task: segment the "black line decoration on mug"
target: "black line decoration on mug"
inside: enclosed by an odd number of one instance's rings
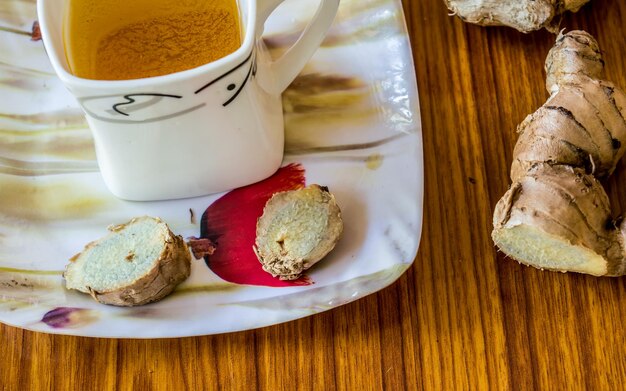
[[[150,123],[165,120],[189,113],[206,106],[206,102],[190,107],[181,109],[172,107],[168,110],[161,101],[167,98],[166,104],[172,100],[180,100],[186,98],[182,95],[146,92],[147,93],[137,93],[84,97],[78,99],[86,114],[98,120],[114,123]],[[233,94],[221,106],[226,107],[238,97],[251,77],[255,77],[257,69],[256,52],[254,48],[247,57],[240,63],[220,76],[214,79],[194,92],[196,95],[245,66],[246,64],[250,64],[246,74],[241,81],[235,80],[228,82],[224,88]],[[142,117],[148,113],[141,110],[160,104],[160,107],[165,107],[165,113],[157,117],[148,118]],[[100,100],[106,102],[109,109],[99,109],[95,112],[91,103]]]
[[[197,90],[193,93],[197,94],[201,92],[205,89],[209,87],[237,70],[247,63],[252,57],[255,52],[256,51],[252,50],[245,60],[236,66],[220,76],[214,79]]]
[[[138,93],[136,94],[128,94],[123,96],[126,100],[125,102],[117,103],[112,106],[112,110],[122,115],[126,116],[130,116],[129,112],[135,111],[149,106],[159,101],[163,97],[179,99],[183,97],[179,95],[173,95],[157,93]],[[146,102],[142,104],[139,104],[129,107],[128,112],[125,112],[118,109],[118,107],[132,104],[136,102],[136,100],[132,98],[140,96],[152,96],[158,98]]]
[[[251,75],[255,64],[255,59],[253,56],[253,60],[247,73],[241,85],[234,95],[224,103],[223,104],[224,107],[228,106],[231,102],[235,100],[245,86]]]
[[[245,60],[227,72],[211,81],[195,91],[195,94],[198,94],[207,88],[231,74],[242,67],[247,63],[251,61],[250,67],[244,79],[239,87],[235,92],[227,101],[222,104],[225,107],[234,101],[241,92],[247,83],[250,77],[256,75],[257,64],[256,63],[256,53],[253,49]],[[234,83],[230,83],[227,87],[227,90],[230,91],[234,90],[238,86]]]
[[[91,117],[103,121],[113,123],[150,123],[165,120],[186,114],[206,106],[206,103],[201,103],[191,107],[180,109],[173,109],[179,111],[169,112],[162,112],[158,117],[142,118],[142,110],[152,106],[158,105],[163,99],[174,100],[184,99],[182,95],[174,95],[158,93],[133,93],[135,94],[94,96],[79,98],[78,100],[86,114]],[[89,103],[100,100],[107,102],[110,109],[101,111],[94,111]],[[137,97],[151,98],[139,103]],[[120,99],[125,99],[121,103]]]

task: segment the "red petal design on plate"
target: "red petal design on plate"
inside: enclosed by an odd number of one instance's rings
[[[262,214],[264,206],[272,195],[276,192],[299,189],[305,187],[305,171],[302,165],[293,163],[281,168],[272,176],[260,182],[234,190],[226,194],[209,206],[202,216],[201,225],[201,238],[207,238],[216,243],[216,249],[213,255],[205,258],[208,267],[221,278],[232,283],[278,287],[283,287],[307,285],[313,283],[306,276],[294,281],[283,281],[273,277],[263,270],[252,249],[255,241],[257,220]]]

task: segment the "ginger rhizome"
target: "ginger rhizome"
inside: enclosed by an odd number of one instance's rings
[[[557,27],[558,16],[567,11],[575,12],[590,0],[444,0],[451,12],[467,22],[488,26],[509,26],[523,32],[528,32],[545,28],[554,31]]]
[[[607,194],[598,180],[610,176],[626,149],[626,94],[612,83],[604,80],[604,64],[597,41],[583,30],[559,35],[546,60],[546,86],[551,95],[545,104],[521,123],[518,128],[519,138],[514,150],[511,172],[512,185],[496,206],[494,213],[492,238],[502,252],[522,263],[543,269],[580,272],[595,275],[619,276],[626,273],[626,225],[613,219]]]

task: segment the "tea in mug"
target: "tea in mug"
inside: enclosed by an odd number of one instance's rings
[[[63,29],[66,56],[71,73],[82,78],[102,80],[126,80],[164,75],[189,69],[217,60],[237,50],[241,44],[241,30],[236,0],[68,0]]]

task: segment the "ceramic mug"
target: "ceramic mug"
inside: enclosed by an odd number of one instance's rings
[[[38,0],[37,8],[44,44],[54,70],[82,107],[93,135],[99,167],[105,183],[114,195],[123,199],[147,201],[191,197],[224,191],[259,181],[273,174],[282,163],[284,135],[281,94],[299,73],[321,43],[336,14],[339,0],[321,0],[316,13],[296,43],[280,58],[273,60],[261,39],[265,21],[282,0],[238,0],[244,42],[238,50],[223,58],[196,68],[162,76],[130,80],[104,81],[79,78],[70,73],[65,54],[62,34],[65,0]]]

